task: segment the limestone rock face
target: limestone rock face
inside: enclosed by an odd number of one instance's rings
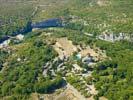
[[[112,42],[123,40],[131,41],[132,43],[133,39],[133,34],[128,34],[122,33],[116,34],[118,35],[111,33],[104,33],[98,36],[99,39],[107,41]]]

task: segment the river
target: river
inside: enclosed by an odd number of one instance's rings
[[[62,20],[59,18],[55,18],[51,19],[43,20],[44,21],[34,23],[30,22],[27,23],[27,26],[22,29],[20,29],[20,30],[13,33],[9,36],[8,35],[3,37],[3,38],[0,39],[0,45],[1,45],[6,41],[10,39],[10,37],[14,37],[20,34],[24,34],[23,35],[28,33],[29,32],[33,30],[31,29],[39,28],[39,29],[43,28],[58,27],[62,27],[63,25],[62,24]]]

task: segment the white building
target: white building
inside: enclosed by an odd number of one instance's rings
[[[16,40],[17,39],[21,41],[24,39],[24,35],[20,34],[16,36]]]
[[[76,64],[71,65],[73,66],[72,72],[73,70],[74,74],[76,72],[80,72],[84,69],[82,68],[78,65]]]

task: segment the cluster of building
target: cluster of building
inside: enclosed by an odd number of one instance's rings
[[[123,40],[126,40],[131,41],[133,38],[133,34],[129,35],[128,35],[124,33],[115,34],[113,33],[104,32],[104,33],[98,36],[98,40],[99,39],[107,41],[112,42]]]

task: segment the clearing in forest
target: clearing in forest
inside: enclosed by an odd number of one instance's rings
[[[55,40],[57,41],[56,42],[54,46],[53,46],[55,50],[56,50],[59,55],[60,59],[61,58],[65,56],[66,58],[70,56],[75,52],[77,51],[76,45],[75,47],[72,43],[72,41],[71,41],[66,38],[59,38]]]

